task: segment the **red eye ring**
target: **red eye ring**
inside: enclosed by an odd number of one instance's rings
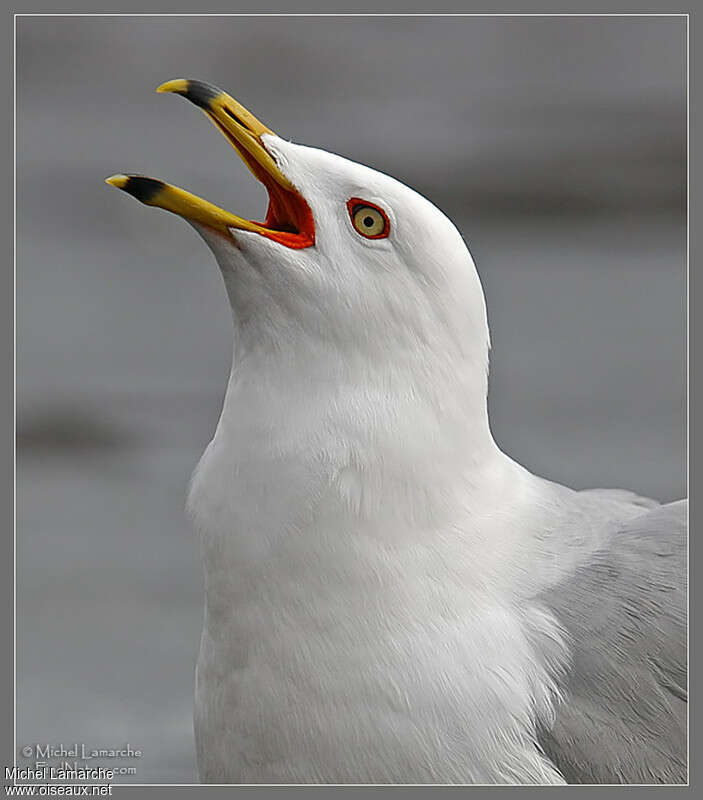
[[[376,204],[357,197],[352,197],[347,202],[347,206],[350,218],[355,231],[361,235],[368,239],[380,239],[387,238],[390,233],[390,221],[385,211]],[[358,227],[355,222],[355,217],[359,211],[365,208],[373,209],[379,214],[383,221],[383,227],[380,232],[372,234],[368,234]]]

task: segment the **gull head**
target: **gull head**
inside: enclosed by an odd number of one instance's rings
[[[469,383],[485,402],[488,349],[488,330],[483,292],[470,253],[453,223],[427,199],[392,177],[324,150],[292,143],[276,135],[232,97],[217,88],[198,81],[178,79],[164,84],[156,91],[180,94],[200,107],[232,145],[269,194],[268,211],[262,223],[244,219],[163,181],[137,175],[114,175],[106,181],[146,203],[172,212],[190,221],[213,251],[222,273],[234,315],[238,351],[283,352],[311,365],[325,352],[338,367],[353,363],[396,373],[404,364],[412,366],[405,380],[436,381],[438,372]]]

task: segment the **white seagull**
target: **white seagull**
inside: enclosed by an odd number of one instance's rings
[[[205,579],[205,614],[195,685],[195,729],[201,781],[225,783],[681,783],[687,780],[686,500],[664,505],[622,490],[576,491],[533,475],[502,452],[492,438],[487,411],[489,333],[483,291],[470,254],[454,224],[426,198],[386,175],[328,152],[282,140],[222,90],[198,81],[175,79],[157,90],[181,94],[206,112],[269,192],[266,221],[246,221],[170,184],[139,176],[116,175],[107,180],[143,202],[176,213],[192,223],[216,256],[235,319],[233,365],[218,427],[193,476],[187,505],[200,537]]]

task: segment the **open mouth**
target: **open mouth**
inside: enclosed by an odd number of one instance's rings
[[[238,230],[250,231],[290,248],[303,248],[312,246],[315,241],[314,220],[309,206],[303,197],[281,171],[262,141],[262,135],[273,133],[238,102],[215,86],[199,81],[179,79],[162,84],[156,91],[180,94],[201,108],[233,146],[250,170],[265,187],[270,197],[265,222],[255,222],[230,213],[182,189],[159,180],[137,175],[113,175],[106,182],[125,191],[147,205],[159,207],[234,239]]]

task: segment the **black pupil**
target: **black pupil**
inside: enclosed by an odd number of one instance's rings
[[[372,217],[368,216],[366,216],[363,221],[363,224],[367,227],[372,227],[374,223],[374,221]]]

